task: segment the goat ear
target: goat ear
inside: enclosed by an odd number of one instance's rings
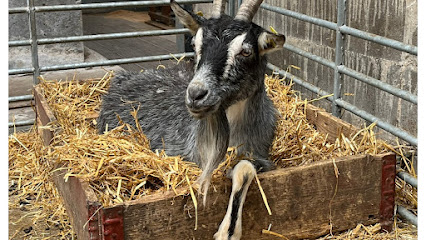
[[[197,31],[200,26],[201,18],[203,18],[199,16],[191,13],[182,8],[180,5],[173,0],[171,0],[171,7],[176,17],[191,31],[192,35],[195,35]]]
[[[268,53],[273,51],[282,49],[285,42],[285,36],[281,34],[277,34],[266,31],[264,31],[259,35],[258,39],[259,51],[261,55]]]

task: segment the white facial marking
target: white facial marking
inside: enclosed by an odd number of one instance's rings
[[[232,40],[229,45],[227,59],[225,68],[223,76],[225,78],[228,76],[231,66],[234,65],[235,61],[235,57],[241,52],[243,45],[243,43],[246,37],[247,33],[242,33],[244,34],[239,35]]]
[[[196,54],[197,59],[196,62],[196,68],[201,57],[201,50],[203,39],[203,29],[201,28],[200,27],[196,34],[193,41],[194,41],[194,50]]]

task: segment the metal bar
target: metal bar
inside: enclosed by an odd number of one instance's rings
[[[51,38],[39,39],[38,42],[39,45],[57,43],[64,43],[80,41],[106,40],[111,39],[117,39],[128,38],[141,37],[152,36],[169,35],[190,33],[189,29],[182,28],[180,29],[156,30],[136,32],[119,33],[105,34],[88,35],[80,36],[65,37],[55,38]]]
[[[418,97],[410,92],[400,89],[386,83],[365,75],[342,65],[337,67],[339,72],[347,75],[368,84],[378,88],[384,91],[394,95],[410,102],[414,104],[418,104]],[[335,63],[332,62],[326,59],[313,54],[288,44],[284,45],[284,49],[286,49],[314,61],[331,68],[335,68]]]
[[[237,9],[239,9],[240,5],[241,7],[242,1],[243,0],[238,0],[237,2],[238,4]]]
[[[160,55],[154,56],[140,57],[120,59],[108,60],[96,62],[81,63],[61,65],[41,67],[39,71],[51,71],[62,70],[82,68],[91,67],[102,66],[113,65],[133,63],[153,61],[173,59],[173,56],[177,58],[179,58],[183,56],[187,57],[191,57],[194,56],[194,53],[177,53],[179,54],[169,55]]]
[[[31,45],[31,40],[17,40],[13,41],[9,41],[8,43],[10,48],[11,47],[27,46]]]
[[[344,34],[348,34],[357,37],[374,42],[379,44],[397,49],[406,52],[417,55],[418,49],[416,46],[410,45],[405,44],[401,42],[363,31],[343,25],[339,27],[340,32]],[[260,7],[271,11],[303,21],[307,22],[333,30],[337,30],[338,27],[336,23],[313,17],[303,14],[289,10],[274,6],[264,3],[262,3]]]
[[[417,138],[413,136],[407,132],[388,123],[387,123],[371,114],[368,113],[346,102],[341,99],[339,99],[335,102],[340,106],[360,117],[371,122],[376,122],[377,126],[406,141],[413,145],[417,146],[418,142]],[[330,94],[319,88],[305,81],[300,79],[289,73],[270,63],[268,63],[266,67],[278,73],[282,76],[293,80],[297,84],[321,96],[331,95]],[[333,101],[333,97],[327,97],[326,99]]]
[[[401,98],[414,104],[418,104],[418,99],[416,95],[410,93],[410,92],[400,89],[371,77],[365,75],[356,71],[351,69],[344,66],[338,66],[338,71],[363,82],[378,88],[384,91]]]
[[[302,56],[314,61],[323,65],[331,68],[335,68],[335,63],[319,56],[303,50],[299,48],[293,46],[286,43],[284,46],[284,49],[288,50]]]
[[[403,180],[412,186],[416,188],[418,187],[418,182],[417,178],[416,178],[410,174],[406,172],[400,168],[398,168],[397,171],[397,176],[401,178]]]
[[[404,207],[399,205],[397,205],[397,213],[402,217],[408,220],[408,221],[416,226],[418,226],[418,220],[416,215],[415,215],[410,211]]]
[[[335,30],[337,29],[337,25],[336,23],[317,18],[296,12],[282,8],[270,5],[271,4],[262,3],[260,6],[261,8],[274,12],[287,16],[303,21],[307,22],[330,29]]]
[[[331,94],[327,92],[310,83],[299,78],[289,73],[270,63],[267,63],[267,68],[277,73],[283,77],[290,79],[295,83],[321,96],[327,96],[326,100],[332,101],[332,96],[329,96]]]
[[[415,55],[417,55],[418,51],[417,47],[412,45],[408,45],[398,41],[387,38],[374,34],[366,32],[353,28],[347,26],[343,26],[339,28],[341,32],[347,34],[363,39],[380,44],[386,46],[402,51]]]
[[[192,52],[180,53],[172,55],[163,55],[143,57],[132,58],[118,59],[102,61],[98,62],[82,63],[62,65],[40,67],[40,71],[49,71],[64,70],[77,68],[81,68],[101,66],[115,65],[131,63],[146,62],[151,61],[164,60],[173,59],[173,56],[179,58],[183,56],[188,57],[193,57],[195,53]],[[13,69],[8,71],[8,75],[12,75],[30,73],[34,72],[33,68],[26,68],[22,69]]]
[[[20,96],[13,96],[8,98],[8,101],[11,102],[25,101],[32,100],[34,99],[33,95],[22,95]]]
[[[30,34],[31,44],[31,48],[32,66],[34,70],[33,73],[33,85],[37,85],[39,81],[38,78],[40,75],[39,63],[38,58],[38,49],[37,40],[36,21],[34,8],[34,0],[27,0],[27,2],[29,10],[29,20],[30,30],[29,28]]]
[[[27,13],[29,12],[29,11],[28,7],[17,7],[15,8],[9,8],[9,14]]]
[[[188,29],[187,32],[185,34],[181,35],[176,35],[176,44],[178,52],[192,52],[193,50],[192,46],[191,45],[192,34],[191,33]],[[193,12],[193,5],[189,4],[186,4],[182,6],[186,11],[191,12]],[[184,28],[184,26],[180,20],[176,20],[175,23],[175,28],[179,28],[178,29]]]
[[[8,126],[9,128],[12,127],[17,127],[24,126],[33,125],[35,123],[35,119],[29,119],[31,120],[26,120],[14,122],[8,122]]]
[[[235,15],[235,0],[229,0],[228,2],[229,16],[234,17]]]
[[[345,24],[346,18],[346,0],[338,0],[337,24],[338,28],[336,32],[336,37],[335,60],[334,75],[333,90],[332,113],[335,117],[341,118],[342,114],[341,112],[341,108],[337,105],[336,100],[341,99],[341,92],[343,81],[343,76],[338,70],[338,66],[344,65],[344,35],[340,32],[339,28]]]
[[[36,12],[42,12],[61,11],[82,10],[91,9],[112,8],[127,7],[131,7],[166,6],[171,4],[169,0],[163,1],[165,0],[155,0],[153,1],[140,1],[118,2],[99,3],[79,4],[62,5],[46,6],[37,6],[35,9]],[[209,3],[213,0],[177,0],[178,3],[183,4]]]
[[[419,145],[418,144],[418,139],[402,129],[394,126],[371,114],[365,111],[360,109],[353,105],[341,99],[339,99],[335,101],[337,104],[345,109],[366,120],[372,122],[376,122],[378,127],[379,127],[388,132],[404,140],[415,146]]]
[[[19,69],[14,69],[8,70],[8,74],[11,75],[24,74],[28,73],[32,73],[34,72],[34,68],[23,68]]]
[[[177,35],[176,37],[176,41],[177,51],[181,52],[185,52],[185,36],[183,35]],[[183,28],[184,26],[179,20],[175,21],[175,28],[180,29],[178,28]],[[185,8],[185,5],[184,6]]]
[[[38,39],[37,43],[40,45],[46,44],[61,43],[65,43],[81,41],[105,40],[110,39],[117,39],[139,37],[154,36],[179,34],[190,33],[189,29],[183,28],[178,29],[157,30],[134,32],[118,33],[104,34],[88,35],[78,36],[64,37],[52,38],[48,38]],[[16,41],[9,41],[9,47],[26,46],[31,44],[31,40],[20,40]]]

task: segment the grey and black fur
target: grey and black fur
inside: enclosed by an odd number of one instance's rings
[[[276,110],[265,92],[264,77],[266,66],[266,53],[283,47],[285,36],[271,33],[251,22],[262,0],[248,0],[243,3],[234,19],[223,14],[225,1],[214,0],[212,18],[208,19],[188,12],[172,1],[171,6],[175,14],[193,33],[193,46],[196,54],[194,61],[182,63],[173,68],[145,71],[141,73],[120,73],[112,81],[108,93],[103,97],[98,124],[99,133],[118,126],[120,120],[127,123],[135,124],[130,111],[139,108],[137,118],[144,132],[150,140],[152,149],[164,149],[168,155],[182,155],[185,160],[195,162],[203,169],[199,182],[205,198],[208,188],[212,172],[224,158],[228,146],[239,146],[238,152],[255,159],[251,161],[243,160],[234,167],[232,174],[233,185],[227,212],[214,239],[241,239],[241,212],[248,188],[257,171],[267,171],[273,168],[273,163],[267,159],[275,130]]]

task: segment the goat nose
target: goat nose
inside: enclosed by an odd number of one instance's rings
[[[195,102],[198,102],[202,100],[207,96],[208,92],[209,91],[205,89],[200,87],[190,87],[192,88],[188,88],[188,93],[189,99]]]

